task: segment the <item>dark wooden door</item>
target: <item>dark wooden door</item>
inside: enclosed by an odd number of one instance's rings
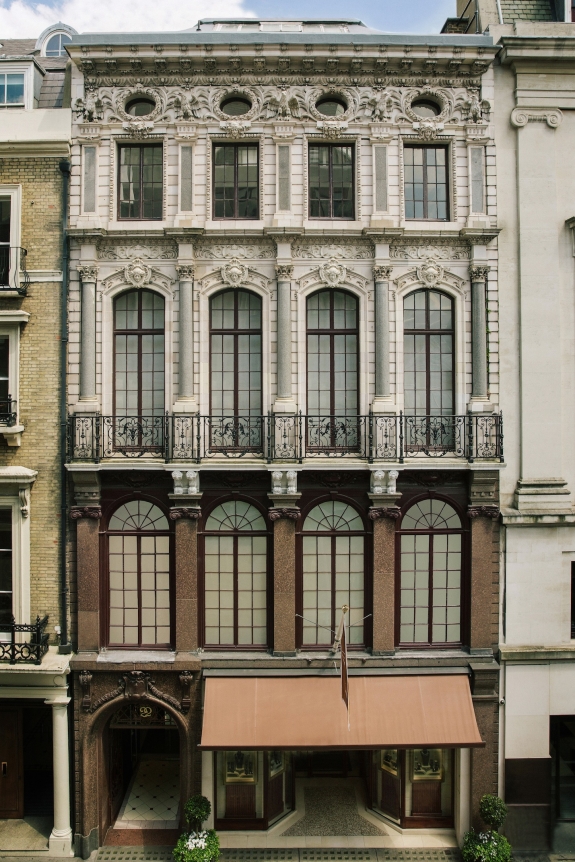
[[[419,816],[423,815],[434,816],[442,815],[441,796],[442,782],[435,780],[421,780],[413,782],[412,789],[412,816]]]
[[[22,738],[22,721],[21,710],[17,708],[2,708],[0,712],[0,818],[18,819],[23,817],[24,813]]]
[[[399,819],[401,808],[401,783],[399,775],[394,775],[386,770],[381,770],[382,781],[381,786],[381,801],[380,806],[382,811],[386,813],[395,819]]]

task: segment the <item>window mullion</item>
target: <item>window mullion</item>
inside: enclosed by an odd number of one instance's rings
[[[136,536],[137,544],[137,553],[136,557],[137,561],[137,590],[138,612],[138,646],[143,646],[142,625],[142,599],[141,576],[141,536]]]
[[[429,552],[428,590],[428,642],[431,646],[433,643],[433,535],[430,534],[428,539],[429,543],[428,554]]]
[[[234,534],[233,541],[233,599],[234,607],[233,611],[234,639],[234,646],[238,646],[238,642],[239,638],[238,633],[238,536]]]
[[[143,215],[144,185],[144,170],[143,147],[139,147],[139,165],[140,187],[139,212],[139,219],[143,219]]]
[[[336,566],[336,536],[332,534],[331,541],[332,546],[331,549],[331,589],[332,593],[331,602],[331,623],[332,635],[336,630]]]
[[[238,173],[238,146],[234,144],[234,217],[235,219],[239,218],[239,204]],[[236,328],[237,330],[237,323]]]
[[[330,218],[333,218],[334,209],[333,202],[333,147],[330,145],[328,145],[328,154],[329,176],[329,188],[330,186],[329,196]]]

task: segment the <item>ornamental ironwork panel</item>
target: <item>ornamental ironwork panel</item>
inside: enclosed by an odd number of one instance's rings
[[[47,614],[43,618],[37,617],[35,623],[29,624],[17,624],[13,616],[6,622],[0,622],[0,661],[8,662],[12,665],[20,662],[40,665],[44,656],[48,651],[48,633],[45,631],[49,618]],[[25,640],[26,633],[30,635],[29,641]]]
[[[4,244],[0,244],[0,293],[7,291],[15,291],[20,295],[26,295],[30,280],[26,267],[27,250],[20,247],[13,247]]]

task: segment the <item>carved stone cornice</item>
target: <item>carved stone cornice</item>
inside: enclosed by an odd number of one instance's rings
[[[201,517],[201,509],[197,507],[179,507],[170,509],[169,514],[169,518],[174,521],[182,519],[199,520]]]
[[[374,266],[373,271],[374,280],[377,282],[380,281],[388,281],[390,278],[393,270],[393,266]]]
[[[469,506],[467,510],[467,514],[469,518],[486,517],[494,520],[498,518],[500,514],[499,508],[495,506]]]
[[[195,268],[193,264],[189,264],[185,265],[180,265],[176,266],[176,271],[180,282],[183,281],[193,281],[195,274]]]
[[[100,519],[102,516],[102,511],[100,506],[72,506],[70,512],[70,518],[73,520],[77,520],[83,518]]]
[[[399,507],[373,507],[369,509],[368,514],[369,519],[373,521],[383,518],[387,518],[395,520],[399,519],[401,515],[401,511]]]
[[[277,265],[276,268],[276,276],[278,281],[291,281],[293,274],[293,266],[289,265]]]
[[[546,122],[550,128],[555,129],[562,123],[563,115],[559,109],[529,108],[529,109],[518,107],[512,111],[510,119],[513,126],[517,128],[523,128],[530,122]]]
[[[76,267],[82,283],[92,283],[97,281],[99,269],[97,265],[80,265]]]
[[[297,508],[286,508],[270,508],[268,512],[269,518],[272,522],[281,519],[297,520],[300,515],[300,510]]]
[[[488,265],[479,265],[471,264],[469,268],[470,279],[472,283],[485,282],[487,279],[490,268]]]

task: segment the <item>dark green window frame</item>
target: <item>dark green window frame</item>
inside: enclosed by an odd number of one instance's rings
[[[118,189],[118,220],[163,220],[163,144],[154,144],[136,145],[128,144],[119,146]]]
[[[245,143],[230,144],[226,143],[214,143],[213,148],[213,220],[232,220],[259,219],[259,144]]]
[[[308,153],[309,177],[309,219],[336,219],[349,221],[355,219],[355,148],[353,144],[315,144],[309,144]]]
[[[449,221],[450,216],[449,185],[449,154],[448,147],[444,145],[432,145],[428,146],[406,145],[404,149],[404,176],[405,216],[407,220]],[[438,158],[439,153],[443,154]]]

